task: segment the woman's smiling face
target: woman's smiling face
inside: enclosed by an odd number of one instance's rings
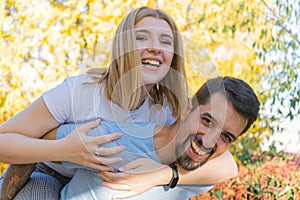
[[[171,65],[174,53],[174,38],[173,33],[168,23],[164,20],[151,17],[146,17],[141,20],[135,25],[135,33],[136,37],[137,49],[141,57],[142,69],[141,68],[143,82],[147,85],[151,86],[162,80],[165,77],[169,70]]]

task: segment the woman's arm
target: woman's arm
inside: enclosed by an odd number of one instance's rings
[[[215,158],[210,160],[205,164],[201,167],[193,171],[188,172],[188,173],[182,169],[183,168],[178,167],[179,172],[179,176],[180,178],[178,184],[214,184],[222,182],[228,179],[236,177],[238,174],[238,170],[237,165],[233,157],[229,151],[227,151]]]
[[[119,193],[114,196],[116,198],[126,198],[140,194],[156,186],[161,185],[168,185],[172,177],[172,170],[170,167],[160,164],[156,163],[155,165],[149,160],[141,159],[128,164],[122,168],[120,173],[102,172],[98,175],[106,182],[103,182],[103,185],[112,189],[117,190],[127,190],[123,193]],[[195,185],[202,185],[219,183],[231,178],[236,177],[238,172],[236,163],[233,158],[230,152],[226,151],[226,152],[215,158],[209,161],[204,165],[196,170],[188,172],[185,171],[178,166],[179,176],[179,180],[178,184]],[[152,166],[157,166],[155,167],[160,170],[154,170]],[[139,171],[144,171],[145,173],[136,173]],[[152,169],[147,172],[145,172],[145,169]]]
[[[1,162],[20,164],[30,163],[42,161],[59,160],[61,154],[58,149],[55,141],[41,140],[38,139],[50,130],[58,126],[59,124],[52,116],[48,110],[42,98],[40,97],[34,102],[25,109],[16,115],[0,126],[0,154]]]
[[[28,180],[33,170],[35,169],[36,163],[31,163],[27,164],[11,164],[6,171],[5,174],[1,187],[1,191],[0,193],[1,195],[0,199],[7,200],[13,199],[14,197],[18,192],[24,185]],[[89,130],[100,123],[97,120],[96,122],[92,122],[85,124],[81,127],[76,130],[77,133],[90,131]],[[57,130],[59,128],[54,128],[43,136],[41,139],[50,140],[56,140],[56,136]],[[112,148],[103,148],[102,151],[103,152],[99,151],[101,155],[107,154],[111,151],[112,154],[115,150]],[[102,166],[102,169],[112,170],[112,167]],[[101,161],[107,162],[112,161],[114,160],[107,158],[103,158],[106,159]],[[68,133],[71,134],[76,135],[76,133],[72,132]],[[61,162],[57,161],[53,161],[59,164]],[[108,136],[106,139],[109,140]],[[97,167],[99,168],[99,163]]]
[[[99,122],[95,121],[84,125],[77,131],[60,140],[52,140],[38,139],[46,133],[59,125],[59,124],[50,113],[42,98],[41,97],[25,109],[3,124],[0,128],[0,162],[18,164],[22,164],[49,161],[59,161],[63,160],[72,162],[99,170],[110,170],[110,168],[102,164],[108,164],[118,162],[120,158],[112,158],[108,159],[104,157],[96,157],[93,153],[99,144],[105,143],[120,137],[120,134],[111,134],[110,137],[88,137],[86,134],[89,130],[97,126]],[[120,151],[120,147],[113,147],[108,154],[113,154]]]

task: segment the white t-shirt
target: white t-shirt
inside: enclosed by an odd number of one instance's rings
[[[158,125],[169,125],[175,122],[176,120],[172,115],[169,107],[165,104],[164,106],[154,105],[149,97],[147,97],[143,104],[136,110],[132,111],[126,111],[105,98],[103,83],[95,83],[95,80],[90,79],[92,75],[86,74],[66,78],[63,83],[52,89],[44,93],[42,96],[46,105],[53,116],[59,123],[82,123],[100,118],[112,121],[133,122],[151,122]],[[65,176],[72,176],[73,172],[69,172],[68,170],[61,168],[61,165],[57,165],[47,162],[46,164]]]

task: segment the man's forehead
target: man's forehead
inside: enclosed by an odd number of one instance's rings
[[[226,114],[227,110],[228,105],[229,107],[229,103],[228,101],[222,94],[216,93],[212,95],[211,95],[207,104],[199,105],[197,108],[199,115],[204,112],[208,113],[212,116],[217,119],[220,118],[224,118]]]
[[[212,95],[211,95],[210,99],[208,103],[204,105],[199,105],[196,110],[198,117],[199,118],[200,118],[205,115],[205,116],[209,116],[210,119],[214,121],[216,126],[220,127],[223,131],[230,132],[236,136],[237,137],[239,136],[246,126],[248,120],[246,119],[238,113],[234,107],[222,94],[217,93]]]

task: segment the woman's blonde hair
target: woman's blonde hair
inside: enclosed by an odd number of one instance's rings
[[[174,54],[169,72],[167,74],[161,81],[148,92],[152,99],[153,103],[163,105],[165,98],[170,107],[174,116],[179,117],[181,113],[185,111],[187,103],[187,88],[182,41],[179,31],[174,21],[168,14],[163,11],[146,7],[141,7],[130,12],[121,22],[118,27],[115,35],[113,39],[111,61],[108,68],[102,71],[103,76],[98,80],[105,83],[105,95],[107,99],[117,104],[123,108],[129,110],[133,110],[138,108],[140,103],[140,99],[144,86],[142,79],[140,65],[141,67],[141,59],[136,49],[136,38],[134,30],[135,25],[141,20],[146,17],[152,17],[164,20],[169,24],[174,36]],[[87,72],[89,73],[100,73],[101,70],[92,69]]]

